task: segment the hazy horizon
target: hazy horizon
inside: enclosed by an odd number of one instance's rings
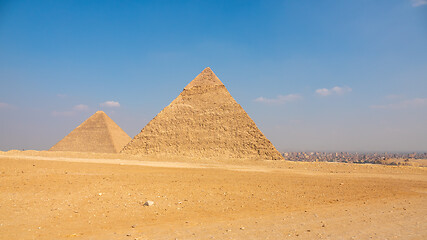
[[[210,67],[271,142],[282,152],[319,151],[328,152],[427,152],[427,0],[386,0],[352,2],[335,0],[321,1],[221,1],[210,2],[190,1],[143,1],[131,1],[124,3],[112,1],[16,1],[0,2],[0,150],[23,149],[47,150],[98,110],[104,110],[132,139],[154,117],[175,98],[190,81],[206,67]]]

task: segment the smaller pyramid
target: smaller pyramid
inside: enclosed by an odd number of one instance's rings
[[[131,138],[109,117],[102,111],[98,111],[71,132],[51,148],[50,151],[65,151],[84,152],[107,153],[118,153],[125,145],[131,141]]]

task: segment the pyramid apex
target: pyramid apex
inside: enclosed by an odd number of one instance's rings
[[[105,112],[103,111],[98,111],[94,114],[105,114]]]
[[[211,69],[210,67],[206,67],[203,71],[192,80],[184,89],[185,90],[191,89],[192,87],[201,86],[217,86],[224,85],[215,74]]]

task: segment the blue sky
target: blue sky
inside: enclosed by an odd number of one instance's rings
[[[108,1],[10,1],[0,0],[0,150],[19,149],[48,149],[97,110],[103,110],[133,138],[155,115],[171,102],[192,79],[207,66],[211,67],[233,96],[244,108],[267,137],[282,151],[427,151],[427,0],[370,0],[350,1],[336,0],[314,1]]]

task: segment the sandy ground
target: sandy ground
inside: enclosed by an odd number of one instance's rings
[[[407,159],[387,159],[385,162],[388,164],[395,163],[398,165],[416,166],[417,167],[427,167],[427,159],[408,159],[408,161],[405,160]]]
[[[0,152],[0,239],[427,239],[427,168],[326,163],[298,163],[283,161],[231,161],[219,160],[181,161],[174,159],[149,159],[118,155],[38,152],[32,151]],[[149,207],[142,206],[148,199],[156,203]]]

